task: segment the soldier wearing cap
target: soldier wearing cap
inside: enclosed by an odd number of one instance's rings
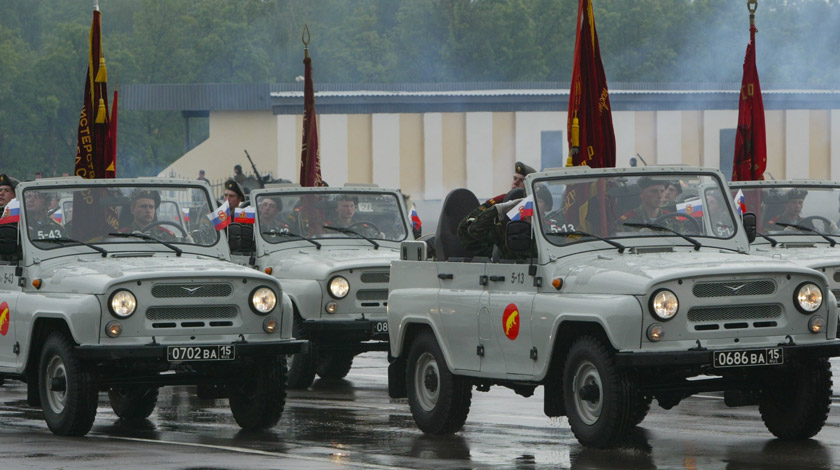
[[[130,210],[132,217],[132,223],[127,227],[120,230],[120,232],[140,232],[145,233],[160,240],[171,241],[176,239],[175,233],[160,225],[148,226],[157,222],[157,210],[160,205],[160,196],[157,191],[138,189],[131,196]]]
[[[0,209],[4,208],[11,200],[16,198],[16,188],[18,181],[15,179],[10,177],[5,174],[0,174]]]
[[[633,223],[642,224],[651,223],[658,218],[666,214],[662,207],[663,199],[666,183],[665,181],[657,180],[644,176],[639,179],[637,183],[640,190],[639,194],[640,202],[639,206],[623,214],[618,220],[618,225],[620,230],[629,231],[637,231],[641,229],[622,225],[626,223]]]
[[[48,210],[52,194],[36,189],[30,189],[25,192],[24,197],[24,205],[26,216],[26,220],[29,233],[30,239],[35,240],[62,238],[65,236],[65,231],[63,226],[59,224],[47,215]]]
[[[264,196],[259,198],[258,208],[260,228],[261,232],[273,232],[288,231],[289,227],[284,223],[278,221],[278,214],[283,210],[283,203],[281,198],[277,197],[266,197]]]
[[[792,224],[798,224],[802,222],[801,212],[803,208],[804,201],[808,193],[807,190],[799,188],[793,188],[785,194],[784,212],[774,217],[769,220],[767,229],[776,231],[784,229],[780,226],[773,226],[777,222]],[[815,228],[810,225],[809,228]]]
[[[510,189],[520,188],[524,188],[524,183],[525,177],[529,174],[536,172],[535,169],[519,161],[515,163],[515,169],[513,176],[513,181]]]
[[[239,207],[245,200],[245,195],[239,183],[233,179],[228,179],[224,185],[224,200],[228,201],[231,211],[235,208]]]

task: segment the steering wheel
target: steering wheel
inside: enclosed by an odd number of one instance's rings
[[[818,220],[824,224],[824,228],[822,232],[828,233],[832,232],[831,227],[833,224],[830,220],[822,216],[815,215],[813,216],[804,217],[799,223],[799,225],[802,225],[816,229],[816,227],[813,222],[814,220]]]
[[[656,218],[652,223],[659,225],[663,221],[674,218],[675,219],[679,217],[681,222],[685,220],[690,221],[688,225],[692,226],[690,228],[693,232],[698,234],[702,233],[701,227],[698,221],[694,218],[690,216],[683,213],[677,212],[670,212],[662,215]]]
[[[376,234],[383,233],[381,229],[377,226],[370,222],[361,221],[357,222],[354,222],[346,227],[349,230],[360,231],[356,229],[360,229],[368,233],[374,233]]]
[[[140,231],[144,233],[148,232],[151,229],[160,226],[165,226],[163,225],[171,226],[177,229],[180,234],[179,238],[183,239],[186,238],[187,234],[184,228],[179,224],[175,222],[160,220],[151,223],[142,228]]]

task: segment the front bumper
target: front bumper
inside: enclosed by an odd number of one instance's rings
[[[354,343],[372,341],[366,351],[380,350],[387,351],[389,338],[387,327],[388,323],[386,319],[379,320],[359,319],[357,320],[337,320],[333,321],[315,320],[305,320],[300,325],[304,337],[313,341],[321,343]]]
[[[712,366],[714,351],[722,351],[722,349],[709,349],[704,348],[685,351],[658,352],[619,352],[615,354],[616,364],[620,367],[632,367],[636,368],[659,367]],[[766,347],[780,347],[784,352],[785,362],[792,360],[815,358],[823,358],[840,356],[840,341],[832,341],[826,344],[795,345],[787,344]],[[760,349],[760,347],[752,346],[745,348],[727,348],[724,350]]]
[[[139,346],[75,346],[74,351],[81,360],[112,361],[132,359],[141,360],[154,360],[167,361],[167,346],[184,346],[184,344],[163,345],[158,343]],[[189,346],[231,345],[235,346],[235,356],[233,360],[261,357],[274,354],[279,355],[288,355],[308,352],[308,340],[285,340],[281,342],[260,343],[254,342],[242,342],[203,344],[189,344]]]

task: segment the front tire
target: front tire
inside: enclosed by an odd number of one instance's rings
[[[408,399],[413,418],[422,431],[429,434],[450,434],[462,429],[468,415],[471,402],[472,386],[465,378],[456,376],[449,371],[439,346],[433,334],[426,332],[418,336],[412,345],[408,358],[408,365],[406,375]]]
[[[626,373],[616,366],[613,354],[602,342],[592,336],[584,336],[577,340],[571,347],[567,356],[564,371],[564,398],[567,415],[572,431],[579,442],[585,446],[600,448],[611,447],[627,435],[639,417],[638,402],[639,395],[633,382]]]
[[[286,361],[288,365],[287,374],[287,384],[289,389],[306,389],[313,383],[316,372],[316,353],[317,349],[314,343],[310,342],[309,352],[286,356]],[[303,330],[300,319],[295,315],[293,330],[293,337],[299,339],[306,339]]]
[[[229,402],[231,410],[235,420],[240,427],[247,430],[258,430],[270,428],[278,423],[284,410],[286,398],[286,367],[285,355],[266,359],[259,362],[252,369],[243,375],[243,381],[228,385]]]
[[[159,387],[138,386],[112,387],[108,393],[111,406],[117,416],[123,419],[130,420],[141,420],[149,417],[152,413],[156,405],[159,394]]]
[[[335,380],[344,378],[349,372],[352,366],[354,356],[352,353],[333,352],[329,353],[323,353],[319,355],[318,360],[317,373],[322,379]]]
[[[825,357],[792,366],[781,374],[775,375],[762,392],[759,403],[759,411],[767,429],[778,438],[787,440],[811,438],[817,434],[825,424],[830,406],[832,390],[832,374],[829,362]]]
[[[47,338],[42,348],[39,366],[39,393],[45,420],[49,428],[54,434],[64,436],[81,436],[87,434],[93,425],[97,409],[98,391],[91,374],[73,353],[73,344],[63,333],[53,332]]]

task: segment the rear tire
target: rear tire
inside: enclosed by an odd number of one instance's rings
[[[54,434],[64,436],[81,436],[87,434],[92,427],[97,410],[98,398],[98,391],[91,374],[73,353],[73,343],[62,332],[52,332],[47,338],[42,348],[39,366],[39,393],[45,420],[49,428]]]
[[[315,359],[317,349],[314,343],[310,342],[309,352],[286,356],[286,362],[288,365],[287,373],[288,389],[306,389],[313,383],[316,372],[316,366]],[[297,339],[306,339],[301,325],[301,321],[298,317],[296,312],[293,329],[293,337]]]
[[[344,378],[349,372],[352,366],[354,355],[351,353],[334,352],[330,353],[323,353],[318,356],[318,365],[316,370],[319,377],[323,379],[335,380]]]
[[[573,343],[567,356],[563,379],[565,407],[570,426],[575,436],[582,445],[597,448],[607,448],[613,446],[626,436],[640,415],[638,405],[639,394],[633,382],[626,373],[616,366],[612,352],[599,340],[590,336],[584,336]]]
[[[409,405],[415,422],[422,431],[429,434],[449,434],[459,431],[466,421],[471,403],[472,386],[465,378],[454,375],[450,372],[434,335],[429,332],[424,332],[418,336],[412,344],[408,359],[406,378]]]
[[[245,373],[243,381],[228,385],[228,391],[230,407],[235,420],[240,427],[247,430],[258,430],[270,428],[278,423],[284,410],[286,398],[286,362],[284,356],[266,358],[260,361],[249,371]]]
[[[149,417],[152,413],[156,405],[159,394],[159,387],[137,386],[112,387],[108,392],[108,394],[111,406],[117,416],[123,419],[130,420],[141,420]]]
[[[778,438],[787,440],[811,438],[817,434],[825,424],[830,406],[832,390],[832,374],[829,362],[826,358],[820,358],[792,366],[781,374],[774,375],[772,381],[767,384],[761,395],[759,403],[759,411],[767,429]]]

